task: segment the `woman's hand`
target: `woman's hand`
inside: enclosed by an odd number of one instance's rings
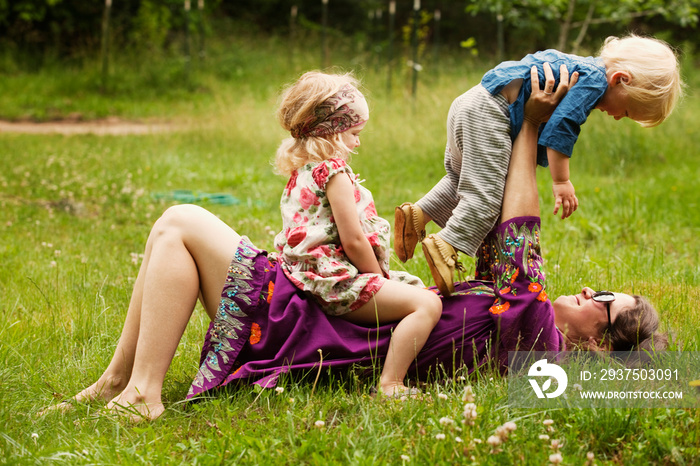
[[[538,72],[536,66],[531,67],[531,80],[532,92],[525,105],[524,112],[524,120],[530,123],[537,127],[542,123],[547,121],[556,107],[569,90],[578,80],[578,72],[574,72],[570,79],[568,70],[565,65],[561,65],[560,70],[560,82],[555,92],[554,89],[555,81],[551,67],[548,63],[544,63],[543,68],[545,79],[544,89],[540,89]]]

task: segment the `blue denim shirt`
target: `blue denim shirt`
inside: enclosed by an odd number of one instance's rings
[[[544,167],[548,166],[546,148],[551,148],[571,157],[574,145],[580,132],[580,127],[607,90],[607,82],[605,68],[602,59],[594,57],[581,57],[551,49],[528,55],[519,61],[506,61],[486,73],[480,83],[493,95],[497,94],[512,80],[522,78],[523,82],[517,100],[510,105],[511,137],[513,142],[521,129],[524,117],[524,106],[531,93],[530,68],[536,64],[541,85],[545,82],[542,63],[547,62],[551,65],[557,87],[560,80],[559,69],[562,64],[566,65],[570,74],[578,70],[579,76],[578,82],[569,91],[552,114],[548,122],[540,128],[540,134],[538,142],[538,164]]]

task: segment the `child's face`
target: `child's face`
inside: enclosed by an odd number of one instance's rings
[[[626,117],[636,121],[643,121],[645,114],[644,109],[631,99],[627,93],[622,83],[629,83],[631,79],[628,73],[622,71],[618,71],[608,76],[608,87],[605,93],[596,108],[619,120]]]
[[[364,128],[367,122],[365,122],[350,129],[340,134],[344,143],[351,151],[355,149],[360,146],[360,133]]]
[[[604,112],[618,120],[625,117],[634,119],[629,97],[621,85],[616,85],[616,86],[608,88],[603,97],[598,104],[596,108]]]

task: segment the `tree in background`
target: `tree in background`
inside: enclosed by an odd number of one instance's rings
[[[537,37],[551,40],[553,32],[557,37],[557,41],[530,48],[553,47],[563,51],[578,52],[588,34],[591,34],[593,25],[614,26],[618,34],[621,27],[643,26],[642,20],[648,20],[656,17],[664,19],[666,32],[672,34],[672,28],[696,28],[698,21],[699,2],[695,0],[619,0],[615,1],[601,0],[467,0],[466,12],[474,16],[485,15],[490,16],[496,20],[497,25],[495,41],[497,45],[497,55],[500,61],[506,53],[506,37]],[[605,37],[606,27],[595,33],[595,37]]]
[[[441,9],[440,33],[441,47],[456,49],[468,38],[479,46],[480,55],[486,57],[496,54],[499,60],[541,48],[554,47],[570,51],[597,49],[605,35],[620,34],[631,29],[664,37],[675,42],[684,41],[696,44],[700,41],[696,29],[700,0],[421,0],[422,17],[432,17],[435,10]],[[40,66],[45,57],[56,57],[61,60],[99,57],[104,0],[0,0],[0,58],[10,56],[20,65]],[[207,0],[203,12],[210,34],[224,36],[243,32],[289,38],[290,23],[295,25],[295,37],[312,44],[319,38],[322,5],[321,0]],[[113,53],[149,53],[181,49],[188,22],[182,0],[112,0],[110,36]],[[357,50],[377,49],[387,26],[379,21],[377,11],[384,11],[383,22],[388,19],[388,0],[329,0],[329,26],[332,36],[346,43],[358,43]],[[401,0],[397,2],[396,20],[397,30],[411,21],[413,1]],[[434,21],[428,21],[425,38],[429,43],[433,38]],[[292,8],[299,13],[293,24],[290,19]]]

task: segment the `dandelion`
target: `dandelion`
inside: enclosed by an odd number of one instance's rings
[[[471,403],[475,401],[475,399],[473,391],[471,385],[467,385],[469,386],[465,387],[464,392],[462,397],[462,401],[466,403]]]
[[[325,426],[325,422],[321,420],[317,420],[314,425],[318,428],[323,428]]]
[[[282,394],[284,392],[284,388],[282,387],[276,387],[275,390],[277,394]]]
[[[448,398],[449,397],[445,394],[443,393],[439,393],[441,394],[438,394],[438,398],[442,400],[447,400]]]
[[[454,423],[454,422],[455,421],[448,417],[441,417],[439,421],[440,425],[446,426],[455,424]]]
[[[439,433],[434,437],[438,440],[444,440],[446,437],[444,433]]]
[[[550,454],[549,459],[550,463],[557,465],[563,462],[563,458],[561,454],[560,453]]]

